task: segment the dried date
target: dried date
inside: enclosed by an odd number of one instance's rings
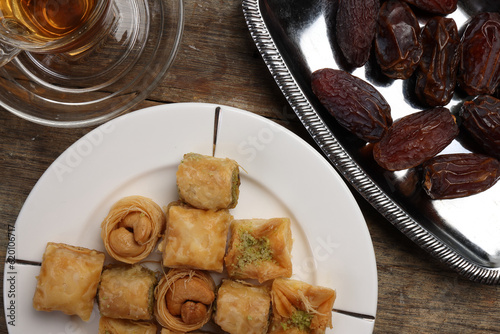
[[[377,19],[380,7],[379,0],[339,0],[336,18],[336,37],[338,45],[347,62],[351,65],[357,67],[361,67],[367,62],[370,55],[371,48],[375,33]]]
[[[488,156],[472,153],[458,153],[437,156],[424,163],[423,168],[423,187],[427,194],[433,199],[449,199],[463,197],[479,193],[488,189],[494,185],[498,180],[500,176],[500,164],[498,160]]]
[[[420,101],[426,105],[433,107],[438,106],[443,106],[449,103],[455,91],[458,66],[460,60],[461,44],[456,23],[453,19],[442,17],[434,17],[429,20],[422,30],[421,35],[421,39],[423,46],[423,54],[416,72],[415,92]]]
[[[406,169],[418,166],[427,160],[433,157],[445,148],[458,134],[459,130],[454,117],[447,108],[440,107],[417,112],[406,116],[405,116],[394,122],[382,139],[373,146],[373,155],[376,162],[382,167],[388,170],[393,171]]]
[[[385,134],[392,121],[390,106],[381,94],[369,83],[342,70],[326,68],[313,72],[312,77],[312,90],[322,104],[328,111],[341,125],[360,138],[368,142],[376,142]]]
[[[462,37],[462,53],[458,78],[459,84],[466,93],[473,96],[484,94],[493,94],[498,86],[500,81],[500,60],[498,55],[500,54],[500,13],[486,12],[477,15],[470,20],[466,27]]]
[[[473,139],[477,143],[482,147],[486,154],[493,156],[498,159],[500,159],[500,100],[494,97],[487,95],[482,95],[477,97],[473,100],[464,102],[460,110],[460,115],[463,127],[466,131]]]
[[[458,0],[404,0],[408,3],[413,5],[418,8],[433,14],[449,14],[453,12],[457,9]]]
[[[417,18],[409,6],[404,2],[397,0],[391,0],[382,4],[379,14],[374,46],[375,55],[383,73],[391,78],[398,79],[407,79],[412,75],[420,60],[423,50],[420,40],[420,27]]]

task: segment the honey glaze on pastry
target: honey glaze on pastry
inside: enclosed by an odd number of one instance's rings
[[[211,276],[203,271],[196,270],[170,269],[162,278],[155,290],[155,312],[156,320],[164,327],[174,332],[188,332],[199,329],[209,321],[213,310],[213,306],[215,298],[215,284]]]
[[[297,333],[305,333],[320,334],[325,333],[326,328],[332,328],[332,310],[336,295],[335,290],[319,286],[314,286],[304,282],[290,279],[278,278],[273,281],[271,292],[273,314],[270,327],[269,333],[274,334]]]
[[[121,199],[112,206],[107,216],[101,224],[101,237],[107,252],[115,259],[122,262],[130,264],[136,263],[146,258],[154,249],[165,227],[165,216],[161,208],[154,202],[148,198],[140,196],[130,196]]]
[[[239,171],[239,166],[235,161],[228,158],[219,158],[193,153],[189,153],[184,155],[176,173],[178,193],[181,201],[199,209],[217,210],[220,209],[230,209],[235,207],[238,201],[240,180]]]
[[[154,324],[149,322],[135,321],[123,319],[115,319],[107,317],[100,317],[99,323],[98,334],[157,334],[157,326]]]
[[[94,305],[94,300],[105,258],[104,253],[80,247],[59,243],[55,243],[49,242],[46,246],[39,275],[37,278],[37,284],[33,300],[33,307],[39,311],[61,311],[66,314],[79,316],[83,321],[89,321]]]

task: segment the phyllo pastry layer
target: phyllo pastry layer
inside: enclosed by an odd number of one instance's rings
[[[60,243],[53,243],[49,242],[46,247],[43,258],[39,276],[37,278],[37,284],[35,293],[33,299],[33,306],[36,310],[43,311],[61,311],[69,315],[76,315],[85,321],[89,320],[92,312],[100,276],[104,264],[105,256],[102,252]]]
[[[239,195],[240,176],[239,175],[239,166],[235,161],[228,158],[219,158],[193,153],[189,153],[184,155],[183,159],[178,167],[176,175],[179,196],[182,201],[200,209],[208,209],[213,210],[234,208],[237,204]]]
[[[225,279],[222,283],[218,290],[214,320],[224,331],[233,334],[245,333],[248,334],[265,334],[268,328],[271,300],[270,294],[267,287],[261,286],[255,286],[244,282]]]
[[[234,220],[231,224],[230,230],[231,234],[228,251],[225,257],[225,263],[229,276],[234,279],[256,279],[261,283],[268,280],[280,277],[290,277],[292,274],[291,252],[293,243],[291,234],[290,221],[288,218],[274,218],[270,219],[250,219]]]
[[[278,334],[283,333],[309,333],[316,334],[325,333],[326,328],[332,328],[332,310],[336,295],[336,291],[325,287],[311,285],[301,281],[281,278],[273,281],[271,292],[273,313],[269,333]]]
[[[100,317],[99,323],[98,334],[157,334],[157,327],[155,324],[148,322],[128,320],[126,319],[116,319],[105,317]]]
[[[223,271],[223,264],[227,241],[228,232],[230,224],[233,218],[228,210],[220,210],[216,211],[197,209],[184,205],[171,204],[167,210],[167,226],[164,238],[160,247],[163,253],[163,265],[167,267],[176,268],[188,268],[221,272]]]
[[[151,320],[153,317],[154,295],[154,289],[157,283],[157,278],[155,272],[138,264],[126,265],[109,266],[105,268],[101,276],[98,292],[98,303],[101,316],[120,319],[141,320]]]

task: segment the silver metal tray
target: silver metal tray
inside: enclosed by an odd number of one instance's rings
[[[445,200],[431,200],[421,189],[417,169],[394,172],[385,171],[375,163],[367,146],[337,124],[315,97],[310,88],[310,76],[314,70],[327,67],[345,69],[375,86],[390,103],[394,119],[422,109],[412,102],[411,94],[407,94],[407,81],[388,79],[380,74],[374,60],[370,59],[364,67],[355,69],[346,68],[338,58],[330,27],[330,6],[335,5],[336,0],[243,0],[243,12],[250,32],[263,59],[288,102],[312,137],[335,167],[355,189],[398,229],[426,251],[470,280],[486,284],[500,284],[500,183],[480,194],[459,199]],[[450,15],[461,29],[475,11],[500,10],[500,3],[495,0],[471,0],[470,4],[460,1],[458,10]],[[460,136],[441,153],[467,152],[469,146]],[[465,97],[456,95],[447,107],[456,113]]]

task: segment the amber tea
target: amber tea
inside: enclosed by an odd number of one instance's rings
[[[68,49],[68,43],[74,48],[75,38],[80,38],[80,29],[93,20],[91,27],[85,29],[85,35],[92,35],[91,30],[98,29],[99,21],[106,15],[102,15],[108,7],[108,0],[0,0],[0,34],[4,42],[25,49],[27,44],[29,49],[44,52],[64,49]],[[58,45],[57,41],[65,39],[71,40],[63,45]],[[89,36],[81,38],[80,43],[88,43]],[[52,47],[46,48],[52,43],[57,46]],[[101,16],[96,19],[96,15]],[[103,1],[107,4],[102,5]],[[76,36],[72,36],[74,32]]]

